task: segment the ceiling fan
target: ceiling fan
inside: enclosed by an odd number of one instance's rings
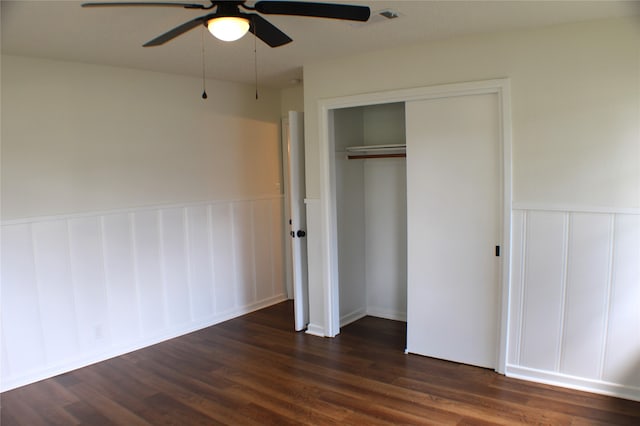
[[[359,21],[368,21],[370,14],[370,9],[365,6],[350,5],[331,3],[324,3],[293,1],[257,1],[253,6],[247,5],[245,1],[231,1],[209,0],[210,4],[171,2],[97,2],[83,3],[81,7],[136,7],[140,6],[155,7],[178,7],[189,9],[214,10],[210,13],[193,19],[184,23],[145,43],[144,47],[156,46],[161,45],[187,32],[200,25],[204,25],[215,37],[225,41],[233,41],[239,39],[248,31],[271,47],[277,47],[289,43],[292,39],[268,21],[258,14],[288,15],[326,18]],[[240,10],[242,9],[259,13],[247,13]]]

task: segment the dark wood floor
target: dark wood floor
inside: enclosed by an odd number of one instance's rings
[[[344,328],[336,339],[324,339],[292,331],[292,303],[286,302],[191,334],[31,385],[1,394],[1,425],[174,425],[246,425],[329,424],[352,425],[405,424],[546,424],[557,425],[613,424],[640,425],[640,403],[510,379],[487,370],[414,355],[404,355],[405,323],[367,317]]]

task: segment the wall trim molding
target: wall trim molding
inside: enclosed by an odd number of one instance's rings
[[[121,214],[135,213],[153,210],[158,210],[184,208],[213,205],[217,204],[246,202],[277,199],[284,199],[284,194],[276,194],[272,195],[260,195],[253,197],[246,197],[223,199],[217,199],[180,203],[137,206],[116,209],[90,211],[75,213],[63,213],[54,215],[36,216],[3,220],[0,221],[0,226],[5,226],[34,223],[35,222],[44,222],[84,218],[98,216],[103,216]]]
[[[640,215],[640,208],[628,207],[630,208],[619,207],[593,206],[547,203],[524,203],[514,202],[512,205],[512,210],[544,211],[555,212],[595,213],[610,214],[623,214]]]
[[[29,372],[23,375],[2,381],[0,391],[4,392],[77,369],[129,353],[153,345],[209,327],[217,324],[287,300],[286,294],[281,294],[244,306],[240,307],[195,323],[191,323],[187,326],[172,330],[168,332],[138,341],[133,344],[116,346],[104,351],[70,360],[48,367]]]
[[[595,393],[637,401],[640,401],[640,387],[636,387],[618,384],[600,380],[588,379],[555,372],[546,371],[509,364],[507,364],[505,373],[507,377],[515,378],[540,383],[568,388]]]

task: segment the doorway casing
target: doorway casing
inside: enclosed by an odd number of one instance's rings
[[[500,173],[501,183],[503,259],[500,274],[500,305],[499,324],[495,324],[499,331],[499,346],[496,372],[505,373],[508,338],[511,243],[512,170],[511,147],[511,124],[510,79],[499,79],[413,88],[361,94],[318,100],[320,176],[320,207],[321,223],[320,236],[322,253],[321,260],[323,295],[324,337],[335,337],[340,330],[337,223],[336,178],[334,159],[333,111],[337,109],[391,103],[485,94],[497,94],[498,106],[501,167]]]

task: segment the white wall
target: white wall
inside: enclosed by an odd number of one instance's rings
[[[640,179],[638,160],[640,153],[640,101],[639,56],[640,27],[636,19],[601,21],[551,27],[542,29],[459,38],[371,53],[305,66],[305,107],[306,115],[307,189],[309,198],[320,197],[317,104],[319,99],[405,88],[507,77],[511,78],[513,127],[513,202],[612,207],[640,207],[640,191],[636,184]]]
[[[407,193],[406,162],[404,158],[378,159],[364,160],[365,200],[365,227],[366,281],[367,291],[366,314],[394,320],[406,321],[407,313]]]
[[[192,331],[284,299],[282,201],[280,190],[279,92],[263,89],[259,102],[254,99],[252,87],[213,81],[207,81],[208,101],[201,100],[198,79],[100,66],[2,56],[2,268],[1,272],[2,366],[0,379],[2,391]]]
[[[293,111],[304,112],[304,98],[303,85],[299,84],[294,86],[286,88],[281,90],[281,116],[286,117],[289,111]]]
[[[347,160],[346,146],[364,145],[363,108],[345,108],[334,112],[336,181],[336,205],[338,220],[337,226],[339,269],[339,309],[341,324],[349,323],[366,315],[367,286],[366,279],[366,247],[364,162]]]
[[[320,198],[318,100],[364,93],[506,77],[511,78],[513,202],[525,209],[612,214],[637,214],[640,208],[640,52],[640,27],[635,19],[619,19],[556,26],[547,28],[452,39],[364,54],[305,66],[306,153],[307,189],[309,197]],[[640,385],[635,378],[631,384],[618,377],[602,376],[570,357],[564,359],[561,370],[548,369],[548,364],[537,367],[552,375],[557,383],[605,392],[614,388],[622,395],[640,398]],[[624,354],[608,338],[599,347],[615,365],[608,365],[608,371],[636,371],[631,358],[640,359],[640,335],[628,339]],[[546,292],[526,305],[527,314],[544,316],[548,306],[560,304],[557,284],[548,284],[543,275],[527,282],[527,288],[551,285],[555,291]],[[640,299],[622,302],[620,298],[610,297],[612,312],[628,312],[630,302],[633,312],[640,312]],[[633,327],[617,319],[608,322],[609,336],[628,336]],[[323,299],[313,299],[310,313],[321,321],[328,321]],[[582,262],[573,266],[578,277],[590,277],[599,263]],[[510,333],[517,327],[515,322],[525,305],[511,305]],[[524,345],[515,363],[525,371],[530,354]],[[618,274],[628,274],[625,282],[640,283],[636,269],[625,267]],[[581,349],[580,339],[569,339],[564,354]],[[592,244],[586,250],[598,251],[603,240],[586,238],[583,244]],[[578,306],[588,306],[601,296],[595,294],[584,299],[576,298]],[[528,253],[532,256],[545,256],[545,248],[541,244]],[[530,331],[545,336],[544,328],[530,322]],[[322,229],[309,232],[309,240],[321,235]],[[542,374],[523,374],[530,379],[541,380]],[[624,266],[637,259],[625,257]],[[559,251],[553,262],[562,263]],[[572,329],[575,337],[585,331]],[[573,319],[570,327],[580,327]],[[512,281],[512,293],[518,284]],[[634,256],[631,249],[626,256]]]
[[[279,194],[279,91],[264,89],[257,102],[250,86],[212,81],[207,84],[208,100],[201,100],[201,83],[198,79],[125,69],[18,57],[2,56],[2,218],[6,219],[140,206]]]

